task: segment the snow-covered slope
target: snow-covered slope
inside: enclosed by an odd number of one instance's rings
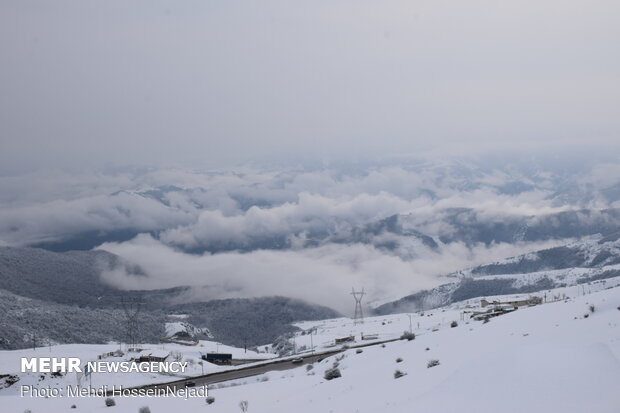
[[[352,320],[340,319],[300,324],[304,329],[316,331],[313,335],[300,334],[294,338],[299,344],[328,343],[335,337],[357,334],[362,330],[389,338],[409,328],[409,315],[416,337],[413,341],[401,340],[359,349],[353,348],[313,364],[311,368],[304,366],[287,371],[278,371],[212,386],[209,394],[216,399],[212,405],[207,405],[204,399],[156,398],[117,398],[113,412],[137,412],[140,407],[148,405],[152,413],[182,410],[186,412],[239,412],[241,401],[247,401],[247,412],[287,412],[436,412],[573,412],[616,413],[620,404],[620,287],[620,278],[592,282],[584,291],[569,286],[547,292],[558,300],[533,307],[526,307],[492,319],[487,323],[469,320],[463,312],[478,310],[480,299],[472,299],[424,313],[404,314],[367,318],[362,325],[354,325]],[[0,398],[2,405],[11,411],[84,412],[109,411],[102,398],[66,399],[32,399],[8,396]],[[338,363],[341,378],[326,380],[323,373]],[[506,301],[519,296],[486,297]],[[439,364],[429,368],[430,360],[437,360]],[[395,379],[396,369],[405,374]],[[452,321],[457,321],[457,327],[451,327]]]
[[[598,280],[620,276],[620,233],[604,236],[599,235],[593,236],[558,247],[534,252],[465,270],[447,276],[455,281],[427,291],[421,291],[394,301],[377,306],[374,310],[376,314],[385,314],[428,309],[471,298],[486,295],[500,295],[520,293],[531,293],[564,286],[573,286]]]
[[[339,365],[343,377],[329,381],[323,379],[323,372],[332,365],[336,357],[326,359],[308,373],[317,372],[312,377],[302,368],[288,374],[271,374],[269,382],[214,391],[219,410],[233,412],[238,399],[247,399],[255,411],[342,412],[460,412],[464,411],[489,412],[557,411],[566,412],[616,412],[620,402],[617,386],[620,374],[620,290],[616,288],[572,299],[524,309],[493,319],[488,323],[458,321],[458,327],[450,328],[449,320],[458,320],[461,308],[442,309],[430,316],[419,316],[412,321],[425,320],[428,327],[419,329],[417,338],[412,341],[401,341],[364,349],[359,355],[355,349],[348,350]],[[393,378],[397,369],[407,374],[403,377]],[[439,360],[439,366],[427,367],[430,360]],[[408,320],[400,315],[399,324],[404,327]],[[589,305],[595,305],[595,312],[590,314]]]
[[[461,271],[454,275],[466,276],[526,273],[547,270],[574,268],[602,268],[608,266],[620,264],[620,232],[605,236],[597,235],[589,237],[557,247],[505,259],[491,264],[479,266],[469,270]]]
[[[167,322],[165,325],[165,337],[168,339],[195,340],[203,336],[214,338],[212,334],[209,329],[205,327],[201,328],[196,327],[189,323],[182,321],[174,321],[172,322]]]

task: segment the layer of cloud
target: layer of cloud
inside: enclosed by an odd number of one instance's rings
[[[417,258],[408,260],[362,244],[341,245],[331,244],[315,248],[280,251],[263,250],[246,253],[233,252],[213,254],[191,255],[178,251],[147,235],[141,235],[130,241],[122,243],[106,243],[98,248],[114,253],[141,267],[148,275],[148,280],[126,273],[124,268],[109,269],[102,273],[103,279],[116,287],[127,289],[153,289],[180,286],[192,286],[191,290],[183,299],[190,301],[197,301],[238,297],[251,297],[280,295],[298,298],[332,307],[346,314],[350,313],[352,305],[349,293],[352,287],[366,289],[368,301],[396,299],[411,292],[433,287],[446,281],[438,277],[470,266],[484,263],[550,246],[556,243],[502,244],[487,247],[479,244],[469,248],[460,242],[444,246],[438,251],[420,250]]]
[[[122,192],[111,196],[94,196],[71,201],[57,200],[41,204],[18,208],[0,209],[0,233],[5,244],[18,246],[50,241],[62,240],[87,231],[99,231],[106,232],[118,230],[132,230],[143,232],[160,229],[164,227],[190,223],[192,219],[191,214],[181,208],[170,208],[154,200]]]
[[[506,215],[539,216],[569,209],[609,207],[620,198],[611,188],[620,180],[618,162],[608,162],[586,169],[582,167],[573,171],[546,166],[546,161],[532,166],[515,164],[491,165],[487,161],[421,160],[402,160],[402,165],[385,164],[335,167],[267,169],[245,168],[234,171],[195,171],[178,168],[157,168],[74,174],[57,171],[53,172],[0,177],[0,243],[7,245],[26,245],[44,241],[62,240],[86,231],[106,232],[127,229],[138,232],[155,232],[164,241],[181,247],[203,249],[245,247],[269,238],[288,239],[306,234],[328,235],[352,229],[397,214],[409,214],[413,227],[431,236],[449,235],[453,229],[444,219],[450,208],[473,208],[480,220],[499,220]]]
[[[400,212],[411,210],[415,204],[421,204],[420,200],[416,202],[409,202],[390,194],[382,193],[375,195],[361,194],[351,198],[346,197],[332,198],[303,192],[298,195],[299,200],[268,208],[252,207],[240,214],[226,217],[219,210],[201,212],[196,222],[190,225],[165,231],[161,236],[162,241],[190,248],[220,244],[230,244],[243,245],[254,239],[266,238],[291,235],[306,232],[333,232],[340,228],[349,228],[382,219]]]

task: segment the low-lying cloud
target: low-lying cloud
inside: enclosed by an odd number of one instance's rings
[[[122,243],[106,243],[99,248],[118,255],[140,266],[148,275],[148,282],[143,277],[128,274],[123,267],[105,270],[102,274],[104,280],[117,287],[124,289],[153,289],[186,286],[192,287],[184,299],[194,301],[240,297],[254,297],[280,295],[302,299],[334,308],[346,314],[351,311],[350,288],[364,288],[367,293],[367,303],[399,298],[404,295],[423,289],[431,288],[447,280],[439,277],[469,266],[485,263],[557,244],[553,242],[521,244],[476,245],[470,248],[462,243],[453,243],[435,251],[421,246],[416,258],[408,259],[380,250],[370,245],[358,244],[330,244],[319,247],[296,250],[260,250],[247,253],[231,252],[212,254],[192,255],[174,249],[147,235],[141,235],[130,241]]]

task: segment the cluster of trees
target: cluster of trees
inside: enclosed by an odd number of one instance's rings
[[[125,341],[126,335],[126,319],[124,311],[120,309],[103,309],[81,308],[76,305],[66,305],[53,303],[21,297],[5,291],[0,290],[0,349],[15,349],[35,346],[39,347],[57,343],[105,343],[111,341]],[[138,336],[142,340],[149,342],[157,342],[162,337],[165,315],[161,313],[146,312],[140,315]]]
[[[207,327],[219,342],[242,347],[249,347],[273,342],[280,335],[295,330],[291,323],[298,321],[331,318],[340,315],[331,309],[283,297],[218,300],[185,304],[176,304],[185,287],[163,290],[124,291],[107,284],[100,278],[102,269],[123,266],[129,273],[145,277],[145,289],[149,278],[138,268],[133,268],[119,257],[104,251],[73,251],[61,253],[32,248],[18,248],[0,247],[0,348],[9,349],[20,348],[46,343],[101,343],[109,341],[124,341],[127,336],[126,319],[122,303],[135,299],[143,302],[138,321],[138,340],[156,342],[164,336],[164,327],[168,314],[181,313],[189,315],[188,322],[199,328]]]
[[[297,330],[291,323],[307,320],[317,320],[338,317],[338,313],[329,308],[306,303],[302,301],[283,297],[263,297],[261,298],[215,300],[206,302],[190,303],[172,306],[170,311],[189,315],[188,322],[196,326],[207,326],[217,340],[222,342],[240,347],[253,346],[274,342],[278,337],[290,332]]]

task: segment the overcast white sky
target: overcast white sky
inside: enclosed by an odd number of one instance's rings
[[[620,131],[620,3],[614,0],[523,0],[517,1],[449,0],[177,1],[57,0],[53,1],[3,0],[0,4],[0,172],[47,166],[180,162],[228,163],[264,156],[283,157],[295,154],[326,156],[384,154],[433,149],[443,151],[455,147],[473,149],[560,143],[615,144]]]

